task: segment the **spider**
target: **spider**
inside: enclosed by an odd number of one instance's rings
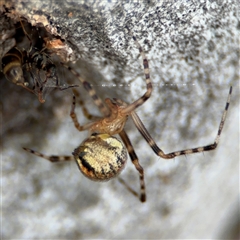
[[[63,86],[60,85],[56,70],[56,67],[51,58],[50,53],[46,47],[44,47],[45,43],[42,37],[47,34],[42,27],[39,29],[33,27],[23,19],[19,19],[20,25],[16,25],[16,34],[15,34],[17,45],[8,51],[3,57],[2,62],[3,72],[6,78],[11,82],[15,84],[24,88],[30,92],[36,95],[41,103],[45,103],[45,97],[52,89],[57,88],[63,90],[74,87],[78,87],[78,85],[68,85],[64,84]],[[32,40],[30,37],[25,28],[30,28],[32,31]],[[28,50],[24,50],[27,45]]]
[[[75,93],[73,97],[70,115],[77,130],[82,131],[88,130],[91,136],[86,139],[73,151],[72,156],[57,156],[55,155],[49,156],[27,148],[22,148],[25,150],[40,157],[44,158],[52,162],[57,162],[75,160],[81,172],[90,179],[96,181],[106,181],[118,175],[124,167],[127,159],[127,151],[131,160],[139,174],[140,182],[140,193],[139,195],[126,184],[124,180],[120,180],[134,195],[138,195],[141,202],[146,202],[146,194],[144,178],[144,171],[139,162],[138,157],[127,134],[124,129],[125,123],[130,115],[137,129],[158,157],[166,159],[171,159],[178,156],[183,155],[212,150],[218,146],[220,136],[222,131],[230,101],[230,97],[232,90],[231,86],[225,108],[221,119],[216,138],[213,144],[169,153],[164,153],[157,145],[147,130],[135,111],[139,107],[150,98],[152,91],[152,84],[150,76],[148,61],[142,48],[134,35],[129,31],[140,53],[143,63],[146,86],[146,92],[139,98],[130,104],[126,103],[120,99],[114,98],[106,98],[105,103],[97,96],[96,91],[92,88],[91,84],[83,79],[80,74],[70,67],[67,67],[80,81],[97,106],[104,117],[100,119],[88,114],[86,108],[82,106],[83,112],[85,116],[93,121],[81,126],[75,112],[76,98]],[[123,142],[113,136],[118,133]]]

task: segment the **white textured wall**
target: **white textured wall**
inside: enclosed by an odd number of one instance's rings
[[[70,239],[117,238],[194,239],[233,238],[235,232],[230,228],[239,222],[236,216],[239,205],[239,31],[239,20],[237,16],[237,5],[236,1],[153,1],[145,4],[134,2],[121,4],[114,2],[96,1],[83,4],[71,1],[41,2],[32,1],[27,4],[7,2],[16,7],[18,13],[47,25],[46,16],[51,15],[51,30],[61,27],[57,34],[64,38],[75,53],[73,58],[80,59],[74,69],[79,71],[94,85],[101,97],[118,97],[130,102],[143,94],[145,87],[142,68],[135,45],[124,28],[125,24],[129,26],[145,50],[149,61],[154,90],[151,98],[137,112],[153,137],[161,148],[166,152],[209,144],[214,140],[230,86],[233,85],[232,101],[217,151],[179,157],[171,161],[166,161],[157,157],[141,137],[130,120],[126,127],[145,172],[147,195],[147,202],[143,205],[116,180],[104,183],[92,182],[81,175],[75,163],[53,164],[24,152],[20,147],[28,147],[49,154],[70,154],[88,134],[76,132],[69,115],[71,100],[71,92],[57,92],[48,96],[47,102],[40,106],[35,96],[1,79],[2,125],[1,183],[2,235],[3,239]],[[121,176],[137,191],[139,186],[137,173],[130,161]],[[81,88],[81,92],[92,112],[97,113],[91,101]],[[70,73],[64,72],[61,77],[77,82]],[[87,122],[78,110],[80,122]],[[119,84],[131,84],[121,88]],[[72,17],[68,18],[69,11],[73,13]]]

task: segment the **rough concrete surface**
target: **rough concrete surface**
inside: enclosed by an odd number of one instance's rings
[[[211,239],[237,239],[239,235],[239,36],[240,28],[238,1],[225,0],[221,1],[107,1],[6,1],[0,0],[2,17],[6,8],[10,9],[10,17],[23,16],[34,25],[42,24],[48,31],[64,40],[74,53],[65,61],[74,61],[73,67],[92,83],[101,98],[116,97],[130,103],[145,92],[145,84],[141,59],[132,39],[125,27],[129,27],[142,46],[148,58],[154,90],[150,99],[136,110],[146,127],[161,149],[168,152],[206,145],[214,141],[231,84],[233,89],[229,110],[218,148],[214,151],[178,157],[168,161],[158,158],[139,133],[130,118],[126,125],[126,131],[131,139],[141,164],[144,168],[147,194],[147,202],[143,204],[124,187],[117,179],[102,183],[89,181],[79,171],[75,162],[60,164],[54,164],[23,151],[21,147],[28,147],[47,154],[71,155],[72,151],[88,136],[87,132],[78,132],[74,127],[69,114],[72,98],[71,90],[51,92],[44,104],[40,104],[34,95],[9,82],[1,74],[1,239]],[[139,190],[138,173],[129,159],[127,166],[120,176],[135,190]],[[100,114],[90,98],[80,86],[81,95],[90,113]],[[59,69],[60,77],[79,84],[75,76],[65,70]],[[81,123],[87,123],[79,107],[77,111]]]

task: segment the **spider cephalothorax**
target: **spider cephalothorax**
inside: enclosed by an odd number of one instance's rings
[[[104,100],[109,109],[109,116],[108,116],[97,121],[84,126],[84,129],[89,129],[90,132],[103,133],[109,134],[111,136],[120,133],[123,129],[128,118],[129,112],[124,112],[127,106],[128,105],[118,99],[112,99],[108,98]],[[79,125],[76,122],[75,126],[79,129]],[[79,131],[84,130],[80,127]]]

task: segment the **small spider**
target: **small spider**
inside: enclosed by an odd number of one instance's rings
[[[117,176],[124,167],[127,159],[127,150],[132,162],[139,173],[140,181],[140,202],[146,202],[146,195],[144,177],[144,171],[140,163],[130,140],[124,129],[125,123],[130,115],[135,125],[140,133],[157,155],[165,159],[171,159],[177,156],[212,150],[217,147],[226,116],[230,101],[230,97],[232,90],[231,86],[226,105],[221,119],[216,138],[213,144],[195,148],[168,153],[164,153],[157,145],[136,113],[135,110],[145,102],[151,96],[152,90],[152,85],[150,77],[148,61],[142,48],[134,36],[131,34],[134,41],[142,57],[146,84],[146,93],[142,96],[132,103],[128,104],[119,99],[113,98],[114,99],[106,98],[104,103],[97,95],[95,91],[91,86],[89,82],[85,81],[75,70],[70,67],[67,68],[80,80],[86,90],[92,98],[104,117],[97,120],[94,116],[88,114],[86,108],[82,106],[84,115],[89,118],[94,118],[94,120],[84,125],[80,125],[75,112],[76,98],[74,94],[72,104],[70,115],[76,128],[80,131],[88,130],[91,136],[86,139],[73,151],[72,156],[49,156],[27,148],[23,149],[40,157],[44,158],[52,162],[68,161],[75,160],[80,170],[84,175],[92,180],[99,181],[105,181]],[[138,195],[135,191],[130,188],[123,180],[120,180],[133,194]],[[118,133],[124,143],[112,136]]]

